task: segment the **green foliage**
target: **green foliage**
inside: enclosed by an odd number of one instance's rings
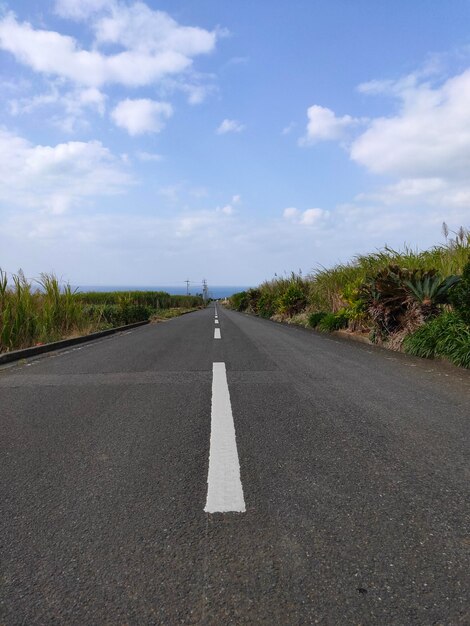
[[[308,320],[308,325],[313,328],[316,328],[321,321],[327,314],[326,312],[314,312],[309,315]]]
[[[260,296],[257,305],[258,313],[261,317],[268,318],[272,317],[276,313],[275,299],[275,295],[272,291],[261,288],[260,291]]]
[[[405,338],[403,345],[405,352],[425,358],[444,357],[456,365],[463,367],[470,368],[470,326],[465,323],[459,315],[454,312],[447,312],[429,321],[413,333]]]
[[[318,330],[325,332],[330,332],[344,328],[346,328],[348,324],[348,318],[346,313],[344,310],[336,313],[328,313],[322,317],[320,321],[317,326]]]
[[[234,310],[239,311],[245,311],[248,305],[249,301],[247,291],[242,291],[244,292],[239,292],[232,295],[229,300],[230,305]]]
[[[408,293],[404,282],[411,277],[410,270],[403,269],[396,265],[389,265],[366,279],[359,289],[359,295],[376,328],[378,336],[385,336],[397,330],[401,325],[401,320],[407,308],[408,302]]]
[[[470,325],[470,257],[463,269],[461,280],[452,290],[450,294],[450,301],[458,315],[468,324]]]
[[[372,253],[364,255],[356,255],[351,262],[337,265],[332,268],[320,268],[314,271],[310,277],[309,305],[316,310],[329,310],[335,312],[347,305],[347,291],[351,286],[363,284],[367,278],[377,274],[388,266],[394,265],[403,269],[428,271],[433,269],[440,277],[445,277],[462,274],[465,265],[468,261],[470,249],[470,231],[460,227],[455,237],[447,238],[444,244],[436,246],[424,251],[415,250],[406,246],[400,251],[387,247]]]
[[[257,289],[250,289],[247,291],[232,295],[229,299],[229,306],[234,309],[240,311],[248,310],[262,317],[269,318],[277,314],[287,317],[290,317],[303,311],[308,304],[309,288],[309,282],[299,274],[292,273],[287,277],[277,277],[271,281],[267,281],[259,286]]]
[[[179,308],[174,308],[164,309],[153,311],[151,317],[151,321],[157,321],[168,320],[185,314],[191,312],[197,311],[201,307],[191,308],[190,309],[184,308]]]
[[[102,328],[119,326],[149,319],[155,312],[177,308],[186,311],[203,305],[203,298],[194,296],[171,296],[164,292],[127,292],[91,293],[82,294],[74,292],[69,285],[62,286],[54,274],[41,274],[35,289],[21,271],[12,276],[12,284],[8,283],[7,274],[0,269],[0,352],[12,350],[57,340],[71,335],[86,334]]]
[[[307,291],[301,281],[294,280],[289,284],[288,284],[286,289],[280,293],[277,302],[277,312],[290,316],[300,313],[307,305]]]
[[[76,296],[79,301],[84,304],[92,304],[96,305],[101,304],[107,305],[118,304],[124,299],[142,306],[147,306],[153,309],[180,308],[193,308],[203,305],[203,300],[201,296],[174,295],[161,291],[130,291],[126,292],[117,291],[113,292],[91,292],[77,293]]]
[[[438,275],[436,270],[430,270],[426,271],[420,270],[414,270],[410,279],[404,281],[404,285],[408,290],[408,297],[418,303],[423,307],[429,307],[431,312],[436,312],[432,310],[439,304],[444,304],[448,302],[450,290],[462,279],[458,276],[452,275],[443,279]]]
[[[442,279],[434,268],[427,270],[402,268],[396,265],[389,265],[372,276],[368,277],[360,287],[358,293],[375,327],[376,336],[383,338],[395,332],[405,329],[411,325],[417,325],[439,313],[439,305],[448,302],[449,292],[461,279],[456,276],[450,276]]]

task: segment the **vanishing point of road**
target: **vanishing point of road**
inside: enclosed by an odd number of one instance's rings
[[[225,310],[214,306],[158,325],[149,325],[0,369],[1,516],[0,521],[0,625],[63,625],[240,624],[293,625],[470,625],[470,508],[469,487],[470,379],[469,372]]]

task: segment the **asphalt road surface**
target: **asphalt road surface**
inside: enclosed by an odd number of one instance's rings
[[[470,624],[470,504],[469,491],[470,373],[221,309],[215,324],[213,305],[206,310],[39,357],[0,370],[1,513],[0,518],[0,625],[66,624],[88,625],[206,624],[445,625]]]

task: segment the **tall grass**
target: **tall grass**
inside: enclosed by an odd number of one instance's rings
[[[41,274],[40,279],[36,281],[31,281],[26,278],[21,270],[16,274],[12,276],[12,283],[8,285],[7,274],[0,269],[0,351],[2,352],[56,340],[69,335],[95,329],[99,322],[82,307],[72,291],[70,285],[65,285],[62,289],[56,276],[52,274]]]
[[[406,246],[401,250],[395,250],[387,246],[380,250],[367,254],[355,256],[349,263],[339,264],[330,269],[322,268],[316,270],[309,276],[310,284],[309,302],[313,310],[323,310],[336,312],[348,305],[348,295],[369,277],[374,275],[390,265],[396,265],[404,269],[416,269],[429,270],[434,269],[444,278],[451,275],[461,275],[465,264],[468,260],[470,252],[470,231],[462,228],[455,235],[444,243],[423,251]]]
[[[105,328],[149,319],[158,311],[173,309],[193,309],[203,305],[202,298],[194,296],[172,296],[165,292],[138,292],[78,293],[71,288],[69,284],[61,285],[57,277],[53,274],[42,273],[39,279],[34,281],[28,280],[21,270],[13,276],[10,285],[6,273],[0,267],[0,352],[23,348],[75,335],[85,334]]]
[[[375,275],[390,265],[395,265],[404,269],[436,270],[442,278],[452,275],[461,275],[470,253],[470,231],[462,228],[450,238],[446,226],[444,243],[423,251],[406,246],[401,250],[396,250],[387,246],[374,252],[356,255],[350,262],[338,264],[331,268],[320,267],[306,277],[293,273],[289,276],[277,277],[263,283],[256,289],[243,292],[243,296],[236,294],[229,300],[235,308],[252,311],[266,317],[277,315],[288,317],[298,312],[302,307],[307,313],[316,312],[336,313],[350,306],[356,297],[357,289],[367,278]]]
[[[135,291],[90,292],[76,293],[76,297],[82,304],[97,305],[116,305],[125,300],[129,300],[136,304],[144,306],[149,306],[156,309],[181,308],[192,308],[203,305],[203,299],[199,296],[177,295],[172,295],[163,291]]]

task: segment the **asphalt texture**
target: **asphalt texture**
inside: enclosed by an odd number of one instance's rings
[[[183,624],[470,625],[470,377],[468,372],[218,308],[222,339],[214,340],[214,306],[206,310],[0,368],[1,513],[0,518],[0,625]],[[226,362],[246,509],[246,513],[205,514],[210,433],[212,363]]]

